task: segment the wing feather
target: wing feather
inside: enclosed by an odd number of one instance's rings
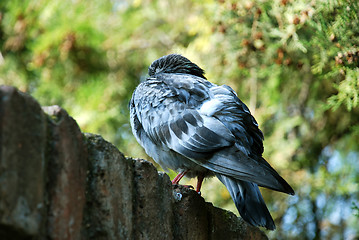
[[[157,76],[155,80],[147,80],[141,88],[147,88],[141,91],[146,92],[146,96],[134,97],[134,104],[144,131],[155,145],[160,146],[164,149],[169,149],[183,156],[189,160],[216,173],[225,175],[235,179],[253,182],[261,186],[292,194],[293,190],[262,157],[263,147],[263,134],[259,129],[257,123],[244,103],[240,100],[232,89],[227,86],[217,86],[197,77],[184,74],[162,74]],[[140,105],[138,101],[142,101]]]
[[[202,116],[195,110],[188,110],[174,116],[173,116],[172,120],[163,121],[161,125],[153,125],[151,130],[147,131],[156,142],[160,144],[165,144],[168,148],[177,152],[182,155],[191,159],[208,159],[209,155],[213,155],[213,152],[222,148],[234,145],[235,139],[229,130],[220,122],[216,119],[213,119],[206,116]],[[189,118],[189,122],[185,120]],[[197,118],[193,117],[197,115]]]

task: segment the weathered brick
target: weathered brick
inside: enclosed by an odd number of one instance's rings
[[[86,173],[87,169],[87,149],[84,143],[82,134],[76,122],[68,115],[66,111],[57,106],[43,107],[43,109],[48,115],[48,133],[46,157],[48,162],[48,176],[47,191],[49,202],[47,221],[47,234],[50,239],[80,239],[83,216],[83,211],[85,204]]]
[[[15,88],[7,86],[0,86],[0,239],[20,238],[35,237],[41,235],[41,227],[44,221],[45,160],[46,134],[46,119],[39,104],[30,96],[17,91]]]
[[[87,201],[84,213],[83,234],[83,239],[104,239],[108,240],[123,239],[133,239],[133,200],[134,185],[133,180],[134,164],[133,160],[127,159],[110,143],[105,141],[101,136],[92,134],[85,134],[86,142],[88,150],[88,165],[87,180],[86,197]]]
[[[193,190],[179,186],[173,186],[167,174],[158,173],[155,167],[146,160],[126,158],[118,149],[98,135],[90,134],[82,134],[74,119],[69,116],[66,111],[57,106],[40,108],[39,104],[31,97],[18,91],[12,87],[0,86],[0,239],[187,239],[266,239],[266,235],[257,228],[250,226],[230,212],[214,207]]]

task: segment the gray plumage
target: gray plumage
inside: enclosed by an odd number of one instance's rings
[[[154,61],[149,68],[149,78],[138,86],[134,92],[130,104],[131,127],[136,139],[150,156],[165,169],[169,168],[178,171],[188,170],[186,175],[190,177],[201,176],[207,177],[216,175],[229,191],[242,218],[254,226],[263,226],[269,229],[275,229],[275,224],[265,204],[258,187],[259,186],[290,194],[294,194],[293,190],[289,185],[265,160],[262,156],[263,150],[263,136],[256,121],[245,104],[239,99],[234,91],[228,85],[218,86],[206,80],[203,70],[183,56],[175,54],[171,54]]]

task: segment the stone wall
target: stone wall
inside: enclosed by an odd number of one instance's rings
[[[192,190],[172,185],[168,176],[158,172],[150,162],[139,159],[125,158],[118,149],[98,135],[90,134],[82,134],[75,120],[68,115],[66,111],[57,106],[45,107],[41,108],[35,99],[9,86],[0,86],[0,239],[172,239],[268,239],[259,229],[248,225],[232,213],[215,207]]]

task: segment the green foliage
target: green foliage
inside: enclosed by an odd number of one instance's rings
[[[275,205],[275,217],[282,220],[282,226],[272,236],[286,239],[300,234],[308,239],[332,236],[346,238],[343,232],[356,220],[353,214],[343,215],[334,224],[333,216],[335,212],[348,210],[339,209],[334,206],[344,203],[348,207],[358,196],[358,168],[353,166],[358,158],[358,136],[357,127],[359,122],[358,113],[358,86],[359,82],[358,71],[358,27],[357,29],[359,7],[355,1],[315,1],[284,1],[253,2],[249,1],[236,3],[224,0],[219,9],[219,18],[213,22],[217,23],[218,45],[223,46],[214,55],[222,55],[220,61],[228,71],[219,76],[234,85],[242,98],[248,97],[247,102],[257,118],[266,136],[265,147],[265,156],[292,183],[298,183],[295,187],[298,199],[287,201],[284,208]],[[270,195],[278,200],[277,194],[271,192]],[[334,162],[337,169],[331,169]],[[296,219],[289,221],[292,216]]]
[[[205,69],[207,78],[214,83],[231,85],[252,111],[265,135],[265,157],[295,189],[297,195],[292,197],[263,189],[263,194],[277,225],[277,231],[268,233],[272,238],[285,239],[353,238],[359,235],[358,219],[359,179],[358,159],[359,135],[359,24],[358,16],[359,4],[354,0],[310,0],[292,1],[288,0],[234,1],[229,0],[187,1],[140,0],[130,1],[88,1],[52,0],[24,1],[0,1],[0,84],[13,85],[33,95],[44,105],[57,104],[68,110],[84,131],[100,134],[115,144],[126,154],[135,157],[147,157],[132,136],[129,125],[128,102],[134,89],[147,73],[147,68],[152,61],[163,55],[174,52],[181,53]],[[202,196],[218,205],[236,211],[228,193],[218,181],[210,179],[205,182]]]

